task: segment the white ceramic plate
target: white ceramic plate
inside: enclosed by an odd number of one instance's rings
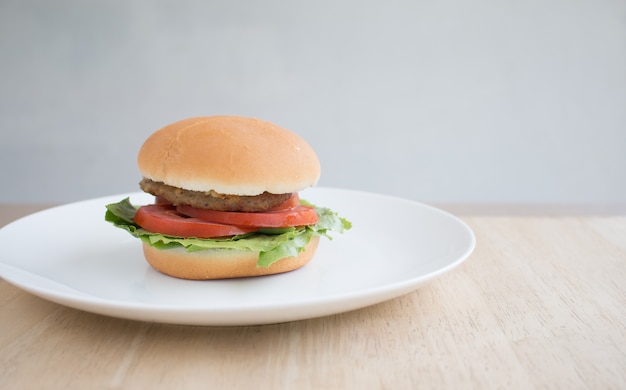
[[[298,270],[283,274],[243,279],[211,281],[188,281],[165,276],[152,269],[143,258],[140,241],[104,221],[105,205],[130,196],[133,204],[151,203],[152,197],[142,193],[125,194],[95,199],[52,208],[27,216],[0,229],[0,277],[32,294],[70,307],[105,315],[137,320],[194,325],[252,325],[292,321],[334,314],[368,306],[408,293],[424,283],[454,268],[470,255],[475,245],[475,236],[468,226],[452,215],[427,205],[392,197],[368,193],[326,188],[318,188],[303,191],[300,196],[320,206],[329,207],[353,223],[353,228],[344,234],[335,234],[332,242],[323,238],[312,262]]]

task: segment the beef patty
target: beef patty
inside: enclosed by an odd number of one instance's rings
[[[190,205],[194,207],[222,211],[230,211],[261,212],[277,206],[285,202],[292,195],[291,193],[281,194],[272,194],[267,192],[254,196],[245,196],[222,194],[216,192],[212,190],[207,192],[186,190],[144,178],[139,184],[142,190],[153,195],[164,198],[175,205]]]

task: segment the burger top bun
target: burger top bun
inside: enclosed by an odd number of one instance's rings
[[[145,178],[172,186],[193,191],[213,191],[223,194],[252,196],[267,192],[275,194],[291,193],[316,185],[320,175],[320,163],[314,151],[304,140],[294,133],[271,123],[257,119],[234,116],[210,116],[189,118],[169,125],[157,131],[146,140],[138,153],[138,169]]]

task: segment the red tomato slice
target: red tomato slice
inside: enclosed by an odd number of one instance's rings
[[[235,226],[227,224],[208,222],[182,215],[171,205],[153,204],[140,207],[137,211],[134,219],[137,224],[148,231],[172,236],[183,237],[209,238],[224,237],[247,233],[258,230],[254,228]]]
[[[184,205],[177,206],[176,210],[182,214],[197,218],[204,221],[225,224],[230,224],[245,227],[285,227],[311,225],[317,223],[318,217],[315,211],[312,207],[297,204],[297,206],[282,210],[262,212],[227,212],[196,208]]]
[[[290,198],[289,198],[283,203],[275,207],[268,210],[266,211],[275,211],[284,210],[296,207],[300,205],[300,199],[298,193],[293,193]]]

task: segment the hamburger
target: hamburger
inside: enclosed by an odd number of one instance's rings
[[[306,141],[294,133],[267,121],[236,116],[210,116],[190,118],[168,125],[152,134],[139,149],[137,162],[142,178],[139,185],[142,190],[154,196],[154,203],[140,206],[132,205],[129,198],[106,206],[105,220],[125,230],[142,241],[144,257],[153,268],[164,274],[183,279],[220,279],[277,274],[301,268],[313,258],[321,236],[330,237],[331,230],[342,233],[352,225],[332,210],[310,204],[299,197],[298,191],[317,185],[320,175],[320,165],[317,155]]]

